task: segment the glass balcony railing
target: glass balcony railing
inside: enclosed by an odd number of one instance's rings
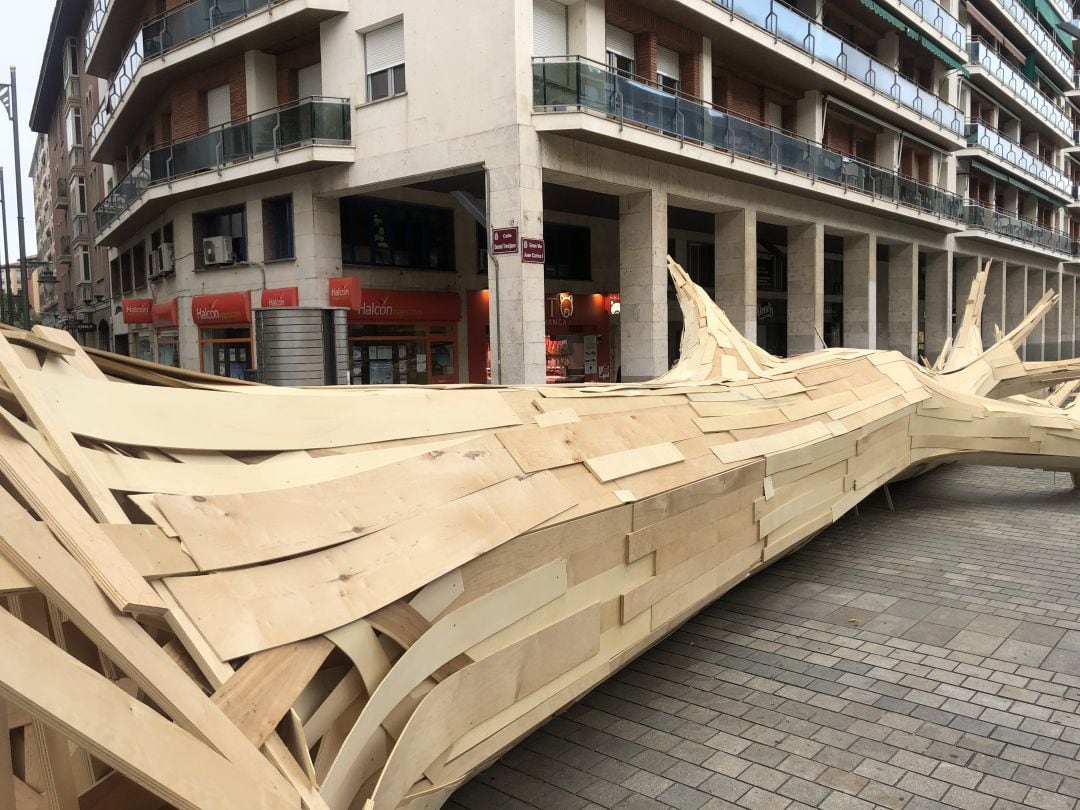
[[[1072,243],[1068,234],[1041,225],[1014,214],[987,206],[975,201],[967,200],[964,205],[964,222],[971,228],[984,230],[1015,239],[1047,249],[1067,254],[1071,253]]]
[[[962,198],[945,190],[827,148],[818,143],[750,121],[695,99],[670,94],[580,56],[534,58],[534,106],[541,111],[570,111],[589,110],[669,135],[754,160],[780,171],[786,171],[958,221],[962,215]]]
[[[965,44],[965,29],[958,19],[945,10],[933,0],[899,0],[902,4],[912,10],[922,19],[962,49]]]
[[[87,28],[84,35],[84,56],[89,54],[92,50],[97,38],[102,23],[104,19],[109,0],[95,0],[89,19]]]
[[[348,100],[316,97],[293,102],[208,131],[195,136],[150,149],[95,209],[95,224],[99,234],[109,227],[137,201],[152,186],[293,148],[313,144],[346,145],[351,142],[351,108]]]
[[[991,49],[986,42],[974,39],[968,43],[969,57],[972,63],[980,65],[992,75],[1017,98],[1042,117],[1056,129],[1068,137],[1072,128],[1069,116],[1029,80]]]
[[[967,125],[967,139],[969,145],[982,147],[1029,176],[1039,180],[1056,189],[1066,196],[1070,195],[1072,189],[1070,181],[1065,173],[1047,163],[1018,143],[1007,138],[984,124],[975,122]]]
[[[1034,15],[1024,4],[1021,0],[998,0],[999,4],[1035,42],[1041,52],[1048,61],[1056,66],[1064,76],[1070,76],[1073,72],[1071,58],[1057,42],[1054,35],[1041,26]],[[1070,13],[1065,19],[1072,18]]]
[[[134,82],[137,72],[145,60],[153,59],[241,18],[282,0],[194,0],[143,24],[121,62],[91,126],[90,137],[92,143],[97,141],[107,125],[112,114],[119,106]]]
[[[779,0],[705,0],[765,31],[776,39],[782,40],[874,90],[896,101],[916,113],[950,129],[958,135],[963,135],[963,115],[959,110],[819,24]]]

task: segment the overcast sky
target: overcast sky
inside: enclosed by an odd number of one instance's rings
[[[36,134],[30,131],[28,123],[53,7],[53,0],[0,0],[0,18],[4,21],[0,28],[0,84],[9,82],[9,64],[17,68],[17,76],[23,177],[22,177],[27,254],[31,255],[37,252],[33,207],[33,190],[28,175]],[[13,259],[18,257],[14,156],[11,124],[4,113],[0,110],[0,163],[4,166],[9,245]]]

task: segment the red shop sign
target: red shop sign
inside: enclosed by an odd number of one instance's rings
[[[192,316],[195,323],[200,326],[208,326],[232,324],[247,324],[251,322],[251,314],[250,295],[247,291],[212,295],[193,296],[192,301]]]
[[[150,299],[122,299],[122,316],[124,324],[148,324],[152,322],[152,317],[151,312],[154,302]]]
[[[461,315],[461,299],[458,293],[364,289],[361,298],[359,307],[350,313],[350,318],[355,321],[372,322],[428,322],[451,323],[457,322]]]
[[[155,328],[173,327],[177,327],[179,323],[178,304],[178,300],[175,298],[167,302],[154,304],[151,310],[152,322]]]
[[[261,306],[265,308],[288,307],[294,307],[298,306],[298,287],[289,287],[285,288],[267,289],[262,292],[261,301]]]
[[[545,263],[545,243],[544,239],[538,239],[522,238],[522,262],[542,264]]]
[[[359,309],[361,293],[361,287],[358,279],[351,277],[329,278],[329,295],[328,300],[330,306],[343,307],[353,312]]]
[[[508,227],[506,228],[497,228],[492,230],[492,252],[495,254],[513,254],[518,252],[518,227]]]

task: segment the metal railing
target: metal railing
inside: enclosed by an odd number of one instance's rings
[[[781,40],[812,56],[815,60],[832,66],[871,89],[892,99],[918,114],[962,135],[964,118],[961,111],[810,18],[779,0],[704,0],[765,31],[776,40]]]
[[[876,165],[830,149],[802,137],[747,120],[715,106],[687,96],[670,94],[604,65],[576,56],[534,58],[534,105],[538,110],[555,112],[589,110],[618,120],[622,124],[638,125],[684,141],[699,143],[770,166],[779,171],[790,172],[957,221],[961,219],[963,201],[960,196]]]
[[[182,177],[219,169],[232,164],[302,146],[314,144],[347,145],[351,142],[351,107],[348,99],[312,97],[283,105],[213,129],[148,150],[112,191],[94,210],[96,228],[100,234],[122,215],[152,186],[173,181]]]
[[[965,43],[965,29],[958,19],[945,10],[934,0],[899,0],[902,4],[912,10],[922,19],[959,47],[964,49]]]
[[[109,2],[109,0],[95,0],[89,19],[87,28],[84,37],[84,57],[88,55],[92,51],[104,19]]]
[[[984,230],[1032,244],[1061,253],[1069,254],[1072,249],[1072,242],[1068,234],[1042,225],[1012,213],[991,207],[973,200],[967,200],[964,204],[964,221],[969,227]]]
[[[96,142],[135,81],[136,75],[144,61],[162,56],[172,50],[206,35],[228,24],[282,1],[278,0],[191,0],[193,1],[163,14],[144,23],[127,49],[90,128],[90,143]]]
[[[1066,196],[1071,195],[1072,185],[1067,175],[1062,171],[1044,161],[1021,145],[980,122],[972,122],[967,125],[967,139],[969,145],[982,147],[1024,173],[1056,189]]]
[[[998,0],[999,4],[1032,38],[1045,57],[1061,71],[1062,75],[1069,76],[1073,73],[1072,59],[1058,43],[1052,34],[1040,25],[1035,16],[1020,0]],[[1071,18],[1071,14],[1066,17]]]
[[[1053,100],[1026,77],[1007,62],[986,43],[974,37],[968,44],[969,57],[972,63],[980,65],[992,75],[1008,90],[1035,112],[1041,116],[1052,126],[1066,136],[1070,134],[1072,128],[1070,118]]]

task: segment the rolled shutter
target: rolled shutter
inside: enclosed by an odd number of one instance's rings
[[[681,79],[680,68],[679,54],[672,50],[662,47],[657,47],[657,73],[666,77],[677,80]]]
[[[366,73],[370,75],[405,63],[404,33],[403,22],[399,21],[382,28],[367,33],[365,37],[366,61]]]
[[[608,24],[606,27],[606,50],[617,54],[631,60],[636,59],[634,36],[628,32],[615,26]]]
[[[534,56],[541,57],[560,56],[568,54],[567,15],[567,7],[556,0],[533,0],[534,14],[533,40],[534,44]]]

